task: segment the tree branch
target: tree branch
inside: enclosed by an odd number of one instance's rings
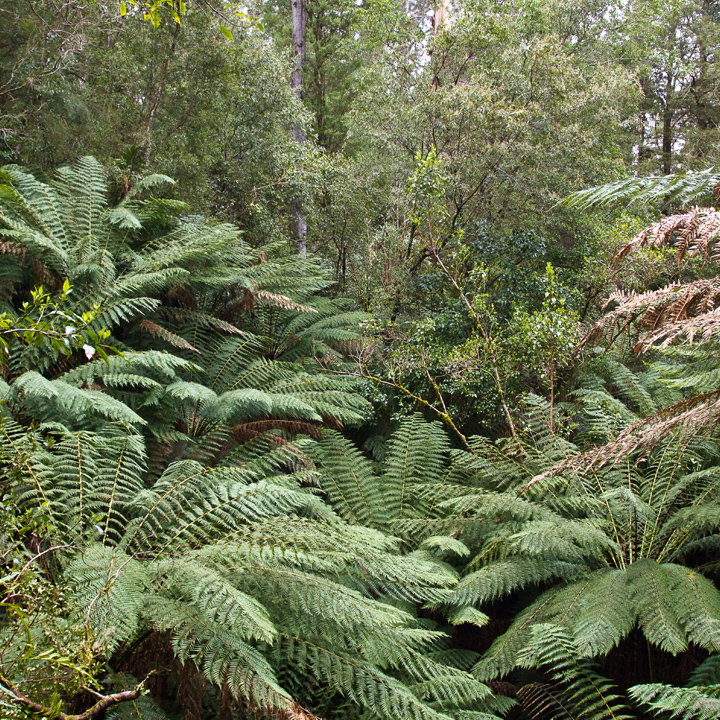
[[[154,671],[151,671],[134,689],[121,691],[110,695],[104,696],[94,705],[83,713],[70,715],[61,712],[57,714],[51,709],[33,701],[21,694],[13,683],[0,675],[0,682],[12,696],[12,701],[24,706],[33,712],[38,714],[56,718],[60,720],[91,720],[98,716],[111,706],[124,702],[137,699],[142,693],[148,680]]]

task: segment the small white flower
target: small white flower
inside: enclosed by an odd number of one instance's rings
[[[87,344],[83,344],[83,349],[88,360],[92,359],[96,351],[93,347]]]

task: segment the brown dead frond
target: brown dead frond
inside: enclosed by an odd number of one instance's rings
[[[710,434],[720,422],[720,387],[669,406],[631,425],[621,432],[614,441],[558,463],[542,473],[537,475],[521,489],[524,490],[547,477],[559,475],[568,472],[588,472],[609,465],[613,467],[620,461],[639,451],[650,452],[663,441],[673,436],[681,436],[688,440],[702,433]]]
[[[520,701],[523,709],[531,719],[552,717],[554,720],[571,720],[575,715],[574,709],[568,706],[562,696],[552,685],[545,683],[531,683],[521,687],[517,691],[516,696]]]
[[[148,332],[153,335],[160,337],[179,349],[186,349],[195,352],[200,352],[192,345],[180,336],[147,319],[143,319],[140,324],[141,330]]]
[[[297,303],[287,296],[266,291],[260,291],[255,294],[256,300],[288,310],[296,310],[306,312],[317,313],[317,309]]]
[[[603,309],[616,305],[599,320],[584,337],[574,354],[605,336],[611,342],[621,334],[631,329],[637,336],[633,348],[637,354],[653,348],[662,349],[679,341],[690,345],[695,341],[706,342],[720,337],[720,277],[685,283],[674,283],[657,290],[640,293],[617,292],[611,295]],[[616,440],[558,464],[534,478],[532,484],[546,477],[570,471],[583,472],[617,462],[639,451],[648,452],[664,440],[677,433],[690,437],[705,432],[712,432],[720,422],[720,387],[677,403],[633,424],[621,432]],[[686,256],[701,255],[705,261],[720,262],[720,249],[714,241],[720,232],[720,213],[713,208],[695,207],[684,213],[672,215],[645,229],[617,254],[615,261],[625,256],[634,248],[646,246],[657,248],[676,237],[677,258],[678,265]]]
[[[208,313],[191,309],[163,306],[158,309],[158,313],[164,318],[168,318],[172,321],[212,328],[219,329],[232,334],[246,335],[249,334],[240,329],[233,324]]]
[[[487,682],[488,687],[492,690],[493,694],[508,697],[516,697],[517,687],[512,683],[506,680],[492,680]]]
[[[242,444],[249,441],[258,436],[273,430],[281,430],[293,439],[299,435],[307,435],[316,439],[321,438],[323,428],[310,422],[292,420],[272,419],[267,420],[254,421],[240,424],[232,428],[231,435],[235,441]],[[285,444],[285,440],[277,436],[268,436],[274,443]]]
[[[278,720],[323,720],[303,707],[295,700],[293,700],[292,705],[276,709],[272,713],[272,717]]]
[[[256,297],[255,293],[248,289],[244,287],[243,292],[240,300],[233,304],[238,304],[241,309],[250,314],[254,312]]]
[[[233,316],[234,311],[239,309],[253,315],[256,303],[262,303],[275,306],[287,310],[293,310],[316,313],[318,311],[311,307],[303,305],[294,301],[290,297],[262,290],[258,291],[253,291],[247,288],[243,288],[241,296],[229,302],[224,309],[224,314],[229,317]]]
[[[11,254],[19,257],[22,264],[25,259],[26,254],[26,250],[25,246],[18,244],[10,242],[2,242],[0,245],[0,254]]]
[[[198,306],[197,296],[195,291],[190,284],[181,284],[171,287],[168,291],[168,299],[177,302],[181,307],[190,309],[197,310]]]
[[[686,256],[702,255],[704,260],[720,261],[720,249],[713,244],[720,230],[720,213],[713,208],[696,206],[685,212],[672,215],[664,218],[640,232],[615,255],[613,262],[614,264],[634,250],[644,247],[658,248],[676,238],[676,260],[679,266]]]
[[[616,307],[604,315],[583,338],[575,353],[604,336],[611,341],[634,324],[640,334],[634,346],[635,352],[639,353],[654,347],[664,348],[680,338],[690,343],[697,337],[704,341],[710,339],[720,331],[720,277],[683,284],[673,283],[660,289],[637,294],[618,291],[612,294],[605,304],[604,310],[614,303],[618,303]]]

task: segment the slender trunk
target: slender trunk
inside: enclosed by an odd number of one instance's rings
[[[493,346],[492,338],[488,329],[476,310],[470,302],[460,286],[457,280],[450,272],[435,250],[433,254],[436,261],[445,275],[451,282],[466,306],[478,329],[482,335],[488,349],[487,357],[490,359],[493,372],[493,377],[506,420],[513,439],[517,440],[518,436],[510,410],[506,402],[506,398],[505,387],[502,381],[499,370],[499,362],[496,351]]]
[[[293,90],[302,101],[304,96],[303,85],[303,66],[306,55],[306,21],[305,0],[292,0],[292,21],[293,29],[292,38],[293,46],[294,66],[291,81],[291,86]],[[298,129],[296,129],[298,136],[305,140],[304,134]]]
[[[291,80],[291,88],[302,102],[304,96],[303,85],[303,66],[306,54],[306,21],[305,0],[292,0],[292,19],[293,31],[292,35],[294,64]],[[307,223],[300,196],[292,198],[291,205],[292,227],[299,254],[305,255],[306,251],[306,245]],[[299,125],[295,125],[292,130],[292,136],[299,143],[303,145],[306,141],[306,136]]]
[[[176,25],[173,33],[171,45],[159,78],[154,95],[150,103],[149,110],[145,120],[142,136],[145,147],[145,161],[146,167],[149,163],[151,146],[151,131],[153,122],[161,101],[169,71],[171,60],[174,54],[181,27],[178,23]]]
[[[662,171],[664,175],[668,175],[672,173],[672,147],[673,143],[672,134],[672,114],[666,106],[663,115],[663,127],[662,150]]]
[[[549,427],[551,436],[555,434],[554,419],[555,391],[555,372],[554,359],[551,357],[550,364],[550,412]]]
[[[672,173],[672,149],[673,145],[672,126],[672,111],[671,107],[673,88],[673,80],[672,75],[668,70],[665,91],[665,100],[663,112],[662,158],[662,170],[663,174],[668,175]]]

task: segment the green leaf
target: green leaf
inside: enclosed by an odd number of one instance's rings
[[[223,35],[225,36],[228,41],[232,41],[233,37],[231,31],[227,28],[221,25],[218,26]]]

